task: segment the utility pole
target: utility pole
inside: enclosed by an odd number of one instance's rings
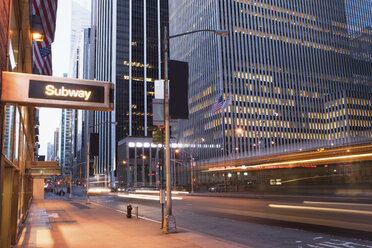
[[[211,32],[217,35],[222,36],[227,36],[229,31],[223,30],[214,30],[210,29],[196,30],[188,32],[175,35],[169,36],[167,32],[167,26],[164,26],[164,35],[163,39],[164,49],[164,74],[165,78],[164,83],[164,115],[165,139],[165,156],[166,178],[166,190],[167,210],[167,214],[164,219],[163,233],[172,233],[176,232],[176,223],[175,218],[172,213],[171,185],[170,160],[170,142],[169,119],[168,96],[168,88],[169,84],[168,79],[168,40],[174,38],[184,36],[191,34],[202,32]]]
[[[191,176],[190,174],[191,180],[191,194],[194,194],[194,170],[193,166],[194,168],[194,163],[192,153],[190,155],[190,168]]]
[[[87,153],[86,164],[86,204],[90,204],[89,197],[89,171],[90,155],[90,142],[89,125],[86,126],[88,126],[87,131],[87,145],[86,149]]]

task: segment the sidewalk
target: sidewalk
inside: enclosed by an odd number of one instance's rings
[[[179,248],[194,247],[212,247],[216,248],[223,247],[244,247],[242,245],[222,240],[209,236],[178,229],[178,233],[172,234],[163,234],[158,223],[135,218],[127,219],[125,215],[105,207],[93,204],[86,205],[84,200],[70,199],[72,200],[51,199],[53,200],[33,201],[22,234],[16,247],[104,247],[115,247],[138,248],[147,247],[156,248],[175,247]]]

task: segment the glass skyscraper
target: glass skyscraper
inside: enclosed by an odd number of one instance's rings
[[[161,79],[161,33],[168,20],[168,1],[158,0],[146,0],[140,1],[126,0],[124,1],[93,1],[92,8],[92,37],[96,37],[95,50],[95,79],[103,81],[112,81],[115,85],[115,110],[111,113],[95,112],[90,131],[99,133],[100,143],[100,149],[99,154],[96,158],[96,174],[105,173],[116,170],[117,154],[121,156],[124,151],[117,151],[117,145],[119,141],[127,137],[146,137],[151,138],[153,128],[152,121],[152,99],[154,95],[154,80]],[[141,173],[137,173],[144,175],[144,168]]]
[[[220,158],[247,157],[302,150],[311,147],[326,147],[363,142],[371,139],[372,115],[371,111],[372,83],[371,43],[372,25],[371,1],[334,0],[330,1],[304,0],[178,0],[169,2],[170,28],[170,35],[201,29],[225,29],[229,31],[229,36],[225,38],[218,37],[211,33],[199,33],[170,40],[170,58],[189,62],[189,102],[190,118],[186,121],[181,121],[178,130],[178,138],[182,144],[198,144],[199,163]],[[224,110],[213,112],[211,107],[221,95],[226,99],[231,96],[231,104]]]

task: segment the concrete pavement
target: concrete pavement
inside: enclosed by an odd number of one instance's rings
[[[181,229],[178,229],[178,233],[172,234],[163,234],[158,223],[136,218],[127,219],[125,215],[113,210],[99,205],[93,204],[86,205],[84,200],[78,199],[53,199],[49,200],[33,201],[22,233],[19,240],[17,247],[123,247],[150,247],[154,248],[175,247],[179,248],[194,247],[246,247],[239,244],[222,240],[218,238]]]

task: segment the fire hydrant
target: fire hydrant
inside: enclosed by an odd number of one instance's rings
[[[127,218],[131,218],[132,215],[131,214],[132,208],[131,204],[128,204],[127,207]]]

